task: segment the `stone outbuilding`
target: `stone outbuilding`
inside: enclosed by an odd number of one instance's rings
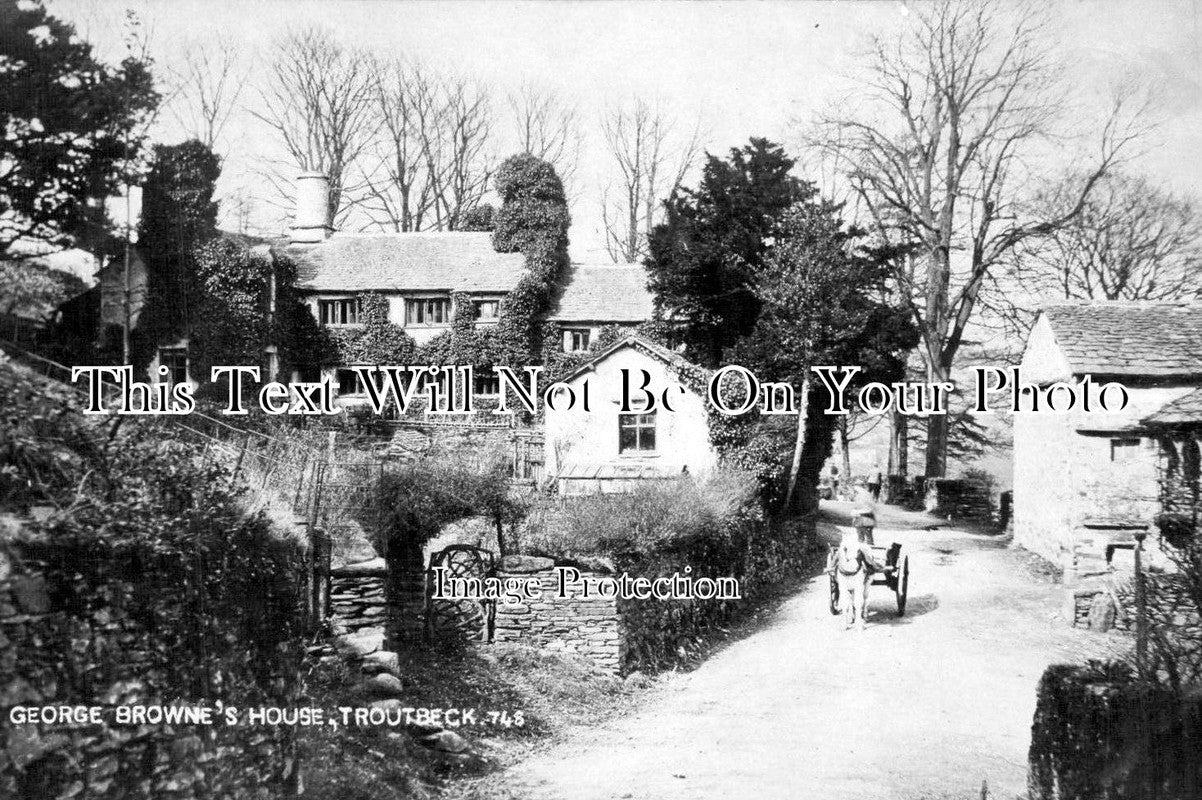
[[[1174,463],[1186,469],[1191,452],[1194,475],[1197,471],[1197,444],[1172,443],[1172,431],[1202,415],[1202,303],[1113,302],[1052,305],[1041,310],[1028,341],[1021,365],[1023,381],[1044,386],[1060,381],[1078,386],[1087,375],[1096,384],[1112,381],[1124,385],[1130,400],[1124,411],[1018,414],[1014,418],[1014,542],[1063,567],[1068,584],[1128,567],[1135,533],[1148,532],[1149,563],[1162,562],[1155,522],[1162,505],[1162,477]]]
[[[545,468],[564,494],[627,491],[633,481],[669,478],[688,472],[695,475],[714,468],[719,458],[709,439],[708,404],[695,378],[704,372],[675,352],[637,336],[629,336],[601,352],[563,379],[577,397],[581,399],[587,382],[591,410],[585,411],[578,402],[573,408],[547,408],[545,415]],[[651,376],[650,385],[660,390],[672,383],[684,386],[686,390],[672,399],[674,411],[656,410],[649,413],[635,405],[628,413],[621,412],[622,370],[628,370],[634,382],[641,381],[641,369]]]

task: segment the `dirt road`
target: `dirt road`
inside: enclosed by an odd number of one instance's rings
[[[505,780],[514,797],[565,800],[759,798],[888,799],[979,798],[982,781],[988,781],[991,797],[1012,798],[1025,790],[1026,753],[1038,679],[1047,663],[1101,656],[1126,645],[1123,640],[1069,629],[1060,617],[1058,588],[1032,571],[1030,558],[992,538],[951,530],[900,530],[881,518],[875,543],[902,542],[912,564],[908,615],[896,618],[894,596],[881,587],[870,600],[869,626],[864,632],[848,631],[828,612],[825,575],[783,605],[769,626],[721,651],[694,672],[663,678],[640,713],[573,736],[510,770]],[[904,526],[907,518],[894,514],[891,524]]]

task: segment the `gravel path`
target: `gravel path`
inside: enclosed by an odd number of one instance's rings
[[[1098,657],[1125,646],[1125,640],[1073,630],[1059,617],[1060,589],[1033,571],[1030,557],[993,538],[952,530],[904,530],[916,518],[897,513],[879,518],[876,544],[901,541],[912,565],[908,615],[898,619],[892,592],[874,587],[867,631],[848,631],[828,612],[826,575],[819,576],[786,603],[766,627],[722,650],[693,672],[662,678],[639,713],[577,733],[509,770],[502,779],[510,796],[538,800],[781,798],[853,799],[979,798],[982,781],[988,781],[991,798],[1012,798],[1025,791],[1026,753],[1038,679],[1048,663]]]

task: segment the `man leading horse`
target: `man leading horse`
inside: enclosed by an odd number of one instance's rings
[[[866,625],[866,596],[872,573],[881,569],[872,551],[872,532],[875,521],[870,512],[861,512],[856,519],[854,528],[845,532],[835,552],[833,565],[845,616],[846,630],[855,626],[862,631]]]

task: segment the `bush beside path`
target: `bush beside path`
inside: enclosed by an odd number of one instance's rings
[[[898,619],[892,593],[875,586],[867,631],[843,631],[840,619],[829,615],[826,575],[814,578],[756,633],[725,648],[693,672],[662,675],[638,712],[593,728],[581,728],[504,773],[456,790],[457,796],[573,800],[757,797],[892,798],[896,800],[979,797],[982,781],[988,781],[991,797],[1011,798],[1025,791],[1027,750],[1038,681],[1047,664],[1112,656],[1129,646],[1127,639],[1071,629],[1060,615],[1060,587],[1050,581],[1028,553],[1008,547],[1004,540],[953,528],[923,529],[938,520],[886,509],[878,513],[877,545],[900,540],[912,566],[908,615]],[[828,504],[822,534],[832,537],[848,517],[849,504]]]

